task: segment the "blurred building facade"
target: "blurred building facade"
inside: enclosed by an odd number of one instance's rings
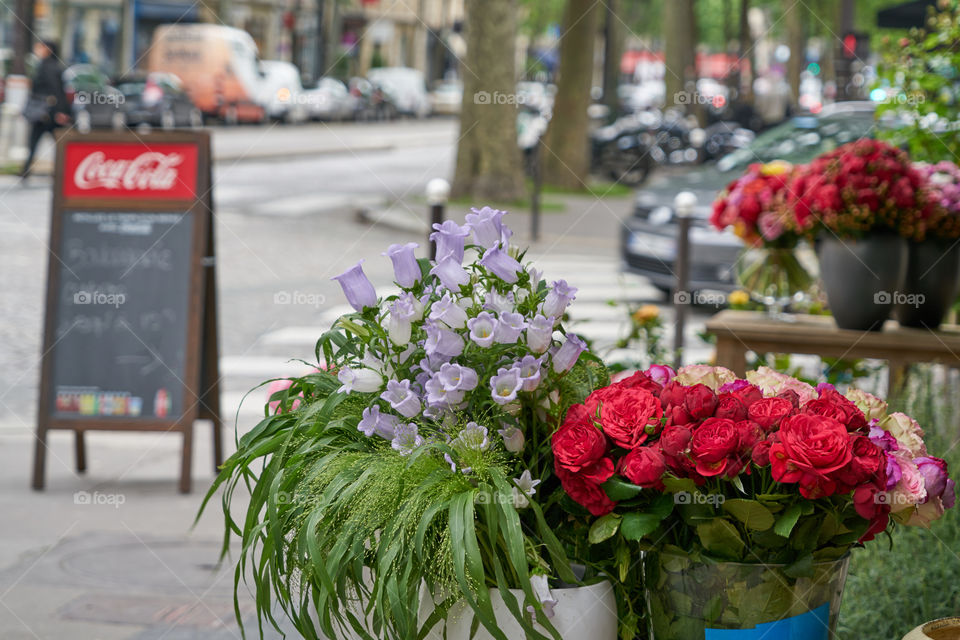
[[[113,75],[142,67],[156,27],[170,23],[213,22],[247,30],[258,44],[261,58],[294,62],[307,79],[331,74],[343,77],[363,75],[374,66],[409,66],[423,71],[429,82],[457,72],[456,58],[462,57],[465,46],[461,35],[465,0],[207,0],[203,3],[192,0],[35,0],[33,32],[61,41],[62,57],[67,64],[88,62]],[[0,60],[9,60],[14,19],[12,4],[0,3]]]

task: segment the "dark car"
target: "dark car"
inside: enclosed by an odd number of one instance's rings
[[[90,64],[77,64],[66,68],[63,73],[64,88],[71,106],[73,120],[81,131],[93,128],[122,128],[126,122],[125,113],[123,109],[124,97],[120,91],[110,84],[108,76],[95,66]]]
[[[133,126],[144,124],[167,129],[178,127],[197,127],[202,125],[202,114],[194,105],[185,91],[181,81],[176,75],[169,73],[153,72],[148,74],[122,77],[117,82],[117,87],[124,97],[123,105],[128,125]]]
[[[798,116],[757,136],[752,143],[720,158],[717,162],[693,168],[666,169],[654,174],[638,192],[633,216],[624,222],[621,233],[621,251],[625,270],[645,276],[660,290],[669,291],[675,288],[676,226],[674,200],[678,193],[688,191],[697,197],[692,211],[690,279],[690,290],[731,290],[737,287],[732,268],[744,244],[731,232],[719,232],[709,224],[712,201],[727,184],[742,174],[749,164],[780,159],[795,164],[807,163],[820,154],[843,144],[871,135],[876,125],[873,102],[846,102],[825,106],[818,116]]]

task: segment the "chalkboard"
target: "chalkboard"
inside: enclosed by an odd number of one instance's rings
[[[53,357],[51,375],[50,416],[77,419],[96,417],[123,420],[143,417],[166,418],[184,413],[184,380],[186,376],[187,330],[192,242],[192,212],[135,212],[67,211],[63,215],[58,268]]]
[[[179,489],[190,491],[193,429],[196,419],[212,420],[214,469],[222,462],[222,421],[220,417],[214,239],[209,133],[193,131],[145,133],[123,132],[66,133],[58,140],[50,230],[48,279],[33,481],[34,489],[43,489],[48,431],[58,429],[74,431],[77,472],[86,471],[85,432],[95,430],[177,432],[183,437]]]

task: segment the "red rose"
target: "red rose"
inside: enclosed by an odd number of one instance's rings
[[[662,386],[643,372],[638,371],[632,375],[617,382],[616,386],[624,389],[641,388],[655,395],[661,391]]]
[[[873,484],[867,484],[856,488],[853,494],[854,507],[859,516],[870,522],[868,529],[857,541],[861,543],[872,540],[879,533],[885,530],[889,522],[890,505],[885,501],[878,498],[883,489]]]
[[[739,448],[739,433],[735,423],[731,420],[719,418],[709,418],[694,430],[690,444],[691,452],[697,473],[705,477],[716,476],[724,473],[736,462],[735,458]]]
[[[666,470],[664,455],[654,447],[639,447],[633,450],[619,461],[618,472],[635,484],[645,488],[663,488],[661,479]]]
[[[749,454],[752,448],[758,443],[765,438],[765,431],[759,424],[751,420],[741,420],[736,423],[739,439],[739,452]]]
[[[763,398],[763,393],[757,386],[750,384],[745,384],[745,385],[731,392],[732,395],[740,399],[744,404],[748,406]]]
[[[599,483],[588,480],[577,474],[571,473],[558,466],[556,472],[565,492],[576,502],[587,509],[592,515],[597,517],[605,515],[613,510],[616,505],[606,494]]]
[[[758,424],[767,432],[771,431],[779,425],[782,419],[790,415],[794,409],[794,405],[788,399],[777,397],[763,398],[754,403],[749,406],[748,411],[749,418]]]
[[[686,425],[692,422],[692,418],[683,405],[668,408],[665,413],[667,425]]]
[[[833,477],[848,491],[858,485],[869,482],[885,485],[886,479],[886,455],[882,449],[864,435],[851,435],[851,448],[852,458],[849,464],[837,470]]]
[[[724,418],[736,421],[742,420],[747,417],[747,406],[738,396],[731,394],[724,394],[719,396],[714,416],[718,418]]]
[[[584,406],[589,416],[593,419],[599,420],[599,408],[601,404],[609,398],[616,396],[620,393],[620,389],[613,385],[608,386],[597,389],[588,395],[584,402]]]
[[[600,420],[603,431],[618,446],[628,449],[632,449],[645,442],[650,434],[659,431],[661,418],[663,413],[659,401],[650,392],[638,387],[619,390],[618,394],[605,397],[600,406]]]
[[[584,405],[574,405],[568,410],[564,424],[552,435],[551,442],[552,449],[557,467],[563,468],[573,473],[578,473],[590,468],[599,462],[607,452],[608,444],[606,437],[594,424]]]
[[[673,425],[665,428],[660,436],[659,443],[662,450],[665,454],[672,456],[679,456],[685,454],[689,448],[690,441],[692,437],[692,432],[688,427],[679,425]]]
[[[769,440],[762,440],[755,445],[751,453],[751,459],[754,464],[759,467],[767,467],[770,463],[770,448],[773,443]]]
[[[799,408],[800,400],[799,394],[795,390],[791,389],[787,389],[779,392],[776,397],[780,398],[785,399],[791,403],[794,408]]]
[[[662,406],[665,408],[684,405],[684,400],[687,388],[675,381],[671,380],[661,390],[659,398]]]
[[[843,424],[833,418],[805,413],[791,416],[783,420],[779,432],[780,441],[771,446],[770,457],[773,479],[779,482],[799,484],[801,495],[809,499],[815,499],[832,495],[836,489],[836,483],[829,475],[849,463],[852,458],[850,439]]]
[[[699,383],[685,388],[684,405],[693,419],[698,420],[702,420],[713,415],[717,405],[717,398],[713,391],[705,385]]]
[[[803,411],[831,417],[845,425],[848,431],[859,431],[866,428],[866,418],[860,409],[848,399],[834,389],[829,387],[821,390],[818,399],[812,400],[803,406]]]

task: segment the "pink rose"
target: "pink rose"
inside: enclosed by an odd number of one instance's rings
[[[923,439],[924,433],[918,423],[909,416],[899,412],[891,414],[879,422],[878,426],[892,434],[896,439],[901,448],[909,452],[912,457],[920,457],[928,455]]]
[[[900,469],[901,475],[899,481],[889,494],[889,500],[892,514],[909,509],[926,501],[927,496],[924,477],[907,452],[901,450],[887,456],[893,457]]]

